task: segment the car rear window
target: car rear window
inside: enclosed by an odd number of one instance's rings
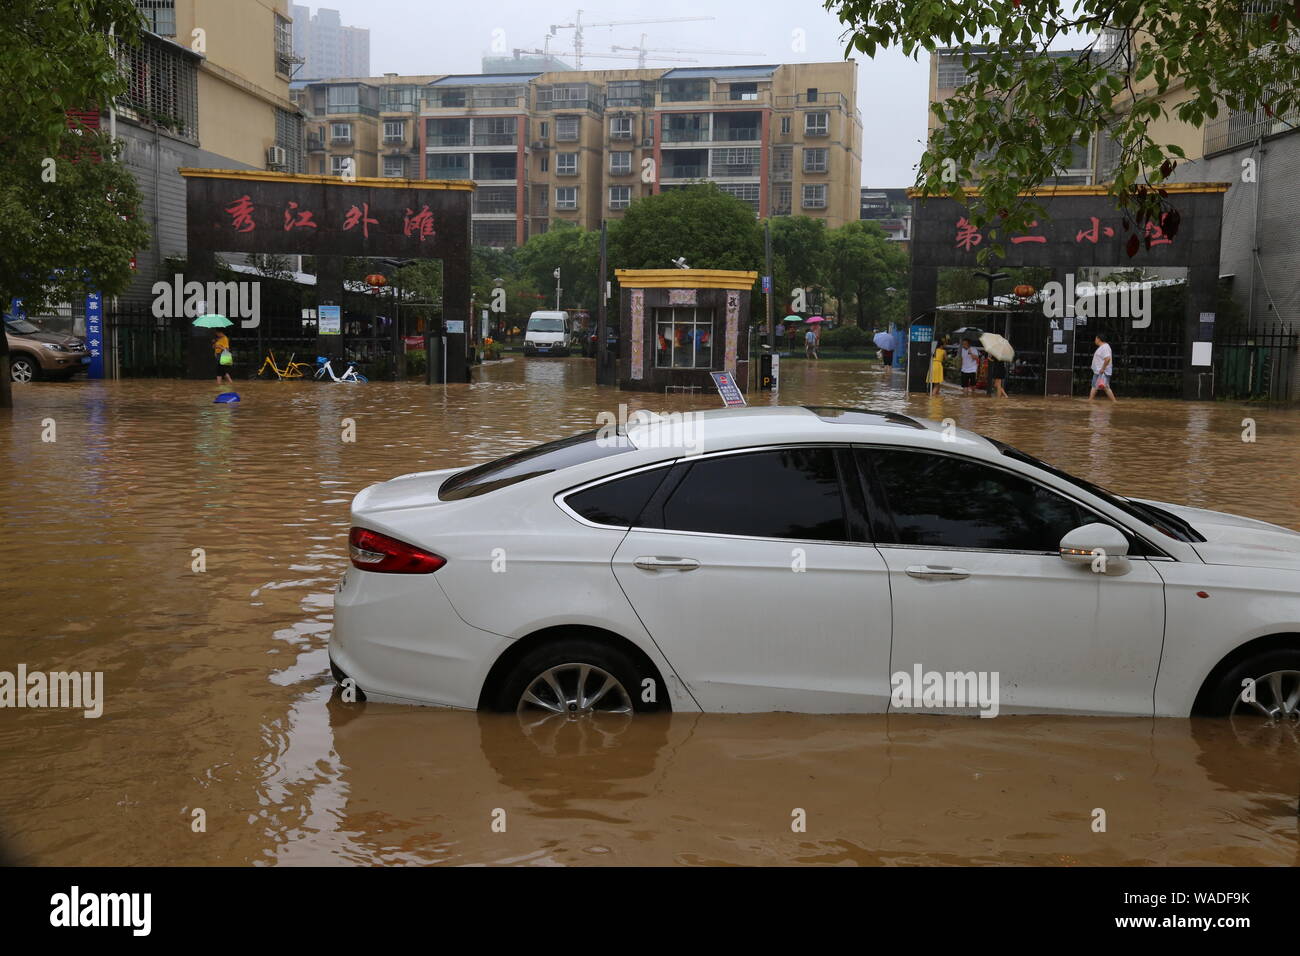
[[[619,527],[629,527],[634,524],[651,497],[656,491],[672,467],[666,466],[604,482],[568,496],[564,501],[572,510],[587,520],[597,524]]]
[[[532,478],[635,449],[626,436],[592,431],[529,448],[471,468],[451,476],[442,483],[438,492],[440,500],[456,500],[477,496]]]

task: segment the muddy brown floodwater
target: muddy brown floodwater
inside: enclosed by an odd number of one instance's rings
[[[106,704],[98,720],[68,710],[0,709],[0,840],[10,861],[45,864],[504,863],[545,864],[908,864],[1300,864],[1300,747],[1294,735],[1204,720],[673,715],[619,724],[570,724],[525,734],[514,717],[333,702],[326,655],[335,582],[345,566],[349,498],[367,485],[405,472],[478,462],[520,447],[594,427],[596,414],[624,402],[661,411],[716,407],[716,396],[640,396],[595,386],[590,361],[520,359],[480,370],[475,385],[239,383],[242,405],[214,405],[211,382],[137,381],[19,386],[13,413],[0,416],[0,669],[104,671]],[[1079,400],[908,397],[865,362],[787,363],[780,402],[869,406],[955,420],[1125,493],[1229,510],[1300,529],[1300,410],[1150,401],[1090,406]],[[1256,420],[1257,442],[1242,442],[1243,417]],[[344,418],[355,420],[356,443],[340,441]],[[1092,832],[1093,809],[1106,809],[1106,832]],[[806,811],[806,833],[791,832],[795,809]],[[205,549],[206,572],[193,572],[194,548]],[[193,812],[202,808],[207,832],[193,832]],[[495,810],[505,810],[505,833],[492,830]]]

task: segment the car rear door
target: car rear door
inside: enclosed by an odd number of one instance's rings
[[[1128,573],[1111,576],[1060,559],[1059,538],[1077,526],[1103,520],[1078,503],[1018,473],[962,455],[893,447],[859,448],[876,541],[886,563],[892,592],[894,631],[891,673],[996,674],[1001,711],[1152,714],[1154,688],[1163,643],[1165,612],[1162,580],[1149,558],[1133,557]]]
[[[705,711],[884,712],[888,703],[888,670],[891,623],[888,570],[879,552],[867,542],[850,450],[825,446],[786,446],[719,453],[680,462],[656,493],[613,557],[614,575],[654,641]]]

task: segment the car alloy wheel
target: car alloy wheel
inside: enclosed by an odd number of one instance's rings
[[[11,359],[11,377],[14,382],[23,383],[28,383],[33,381],[36,376],[36,372],[34,364],[30,359],[23,357],[15,357]]]
[[[632,700],[621,683],[611,674],[599,667],[585,663],[565,663],[548,668],[528,683],[518,703],[517,711],[522,717],[540,712],[552,715],[564,715],[571,719],[606,714],[631,714],[633,710]]]
[[[1245,700],[1246,688],[1236,697],[1229,716],[1258,715],[1274,722],[1285,722],[1300,723],[1300,670],[1276,670],[1254,679],[1254,700]]]

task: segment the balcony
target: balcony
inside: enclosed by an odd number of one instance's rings
[[[345,146],[350,145],[354,142],[350,135],[348,136],[331,136],[329,140],[331,146]]]
[[[756,127],[717,127],[713,129],[664,129],[662,140],[664,144],[675,143],[755,142],[759,141],[760,129]]]
[[[1285,116],[1267,116],[1262,108],[1252,112],[1232,111],[1206,124],[1204,134],[1204,152],[1207,156],[1235,149],[1252,143],[1261,138],[1267,138],[1293,130],[1300,125],[1300,110],[1293,111]]]
[[[782,95],[775,98],[777,108],[794,108],[798,107],[819,108],[847,110],[849,103],[848,98],[838,91],[818,91],[816,99],[809,99],[806,94]]]
[[[520,95],[501,95],[503,96],[447,97],[426,97],[421,104],[423,111],[438,110],[454,110],[466,112],[482,109],[527,109],[527,97]]]
[[[663,179],[701,179],[706,178],[708,168],[704,165],[665,165],[662,174]]]
[[[724,164],[718,163],[713,166],[710,175],[717,177],[739,177],[750,178],[759,176],[760,165],[757,161],[753,163],[733,164]]]
[[[306,139],[306,148],[308,152],[320,152],[325,150],[325,144],[323,138],[319,136],[313,136],[309,135]]]
[[[455,166],[437,165],[429,163],[426,170],[426,177],[430,179],[437,179],[466,180],[470,178],[469,169],[464,166]]]
[[[474,132],[473,137],[473,145],[491,147],[513,147],[517,145],[517,137],[515,132],[503,133],[484,133]]]

